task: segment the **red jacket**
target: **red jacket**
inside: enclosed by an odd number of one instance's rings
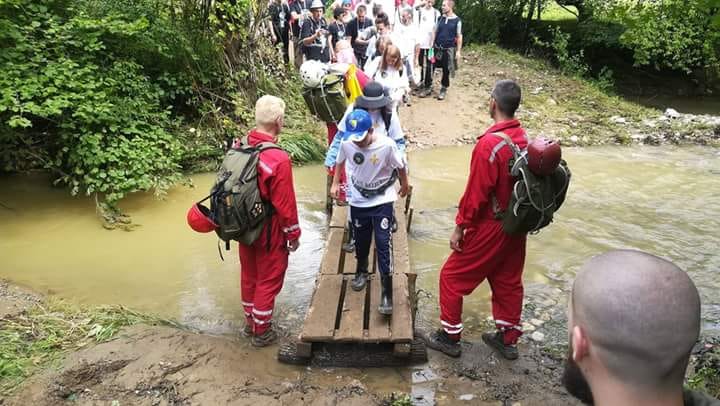
[[[273,223],[278,222],[280,229],[284,235],[286,241],[293,241],[298,239],[301,234],[298,218],[296,200],[293,183],[291,161],[287,153],[280,149],[270,149],[260,153],[258,168],[258,181],[261,197],[273,205]],[[248,135],[248,143],[253,146],[263,142],[274,142],[273,136],[253,129]]]
[[[509,203],[513,181],[509,171],[509,162],[513,155],[511,150],[502,138],[491,134],[502,132],[509,136],[514,143],[522,149],[526,148],[528,140],[525,131],[517,119],[497,123],[491,127],[480,137],[472,153],[469,178],[464,194],[460,202],[455,224],[465,228],[476,226],[483,221],[494,219],[496,209],[505,210]],[[493,209],[493,194],[497,202],[497,208]]]

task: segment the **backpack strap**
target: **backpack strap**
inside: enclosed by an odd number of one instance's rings
[[[509,146],[515,158],[516,158],[522,154],[519,148],[512,140],[508,135],[502,132],[490,133],[493,135],[504,139],[494,147],[489,158],[490,163],[494,162],[495,158],[497,154],[505,145]]]

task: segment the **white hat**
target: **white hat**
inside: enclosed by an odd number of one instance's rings
[[[320,8],[324,10],[325,9],[325,5],[323,4],[322,0],[313,0],[309,9],[311,10]]]

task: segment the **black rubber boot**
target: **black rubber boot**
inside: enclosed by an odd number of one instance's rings
[[[348,226],[349,226],[348,231],[348,241],[343,244],[342,249],[344,251],[348,253],[350,253],[354,252],[355,248],[354,230],[352,225],[349,221]]]
[[[381,302],[378,308],[379,313],[386,315],[391,315],[393,311],[393,300],[392,275],[381,275]]]
[[[367,258],[363,260],[358,260],[355,277],[353,279],[351,283],[351,288],[355,291],[360,291],[364,289],[366,285],[368,276],[368,264],[369,262]]]

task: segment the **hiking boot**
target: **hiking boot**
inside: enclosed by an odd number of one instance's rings
[[[243,337],[251,337],[253,334],[253,328],[250,324],[246,324],[243,329],[241,333]]]
[[[272,327],[267,330],[261,335],[257,335],[253,336],[252,341],[252,345],[255,347],[265,347],[273,344],[278,337],[277,334]]]
[[[442,328],[428,334],[423,337],[427,347],[441,352],[451,357],[459,357],[461,354],[461,347],[459,341],[456,341],[450,338],[446,332]]]
[[[503,335],[500,331],[495,333],[486,333],[482,335],[482,339],[487,345],[496,350],[506,359],[511,360],[515,360],[519,357],[516,345],[504,345]]]
[[[406,106],[411,106],[411,98],[410,94],[407,94],[403,95],[403,102],[405,105]]]
[[[381,295],[380,304],[378,308],[379,313],[386,315],[392,315],[393,309],[392,279],[392,275],[381,275]]]
[[[442,87],[437,97],[437,100],[443,100],[446,98],[447,92],[447,88],[443,87]]]
[[[367,283],[368,273],[369,260],[370,259],[366,258],[361,260],[357,260],[356,272],[354,277],[351,283],[351,288],[355,291],[360,291],[364,289]]]
[[[351,282],[351,286],[352,290],[357,291],[362,291],[365,287],[367,283],[367,280],[368,276],[367,272],[357,272]]]
[[[425,88],[418,93],[418,97],[423,98],[425,98],[431,95],[433,91],[431,87],[429,88]]]

